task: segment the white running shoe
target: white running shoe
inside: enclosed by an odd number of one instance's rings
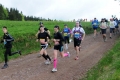
[[[57,72],[57,70],[58,69],[54,68],[53,67],[52,72]]]
[[[52,63],[48,60],[46,60],[45,63],[45,65],[50,65]]]
[[[45,62],[45,65],[49,65],[47,64],[49,63],[47,59]]]
[[[67,51],[68,57],[70,57],[70,53],[68,52]]]
[[[69,41],[71,44],[72,40],[72,39],[70,39]]]
[[[38,58],[42,57],[41,56],[41,54],[38,54]]]
[[[48,61],[47,65],[50,65],[51,63],[52,62]]]

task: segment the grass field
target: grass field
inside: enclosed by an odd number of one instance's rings
[[[120,80],[120,37],[116,42],[112,49],[108,51],[104,57],[100,60],[98,64],[94,67],[87,73],[87,77],[83,79],[80,80]]]
[[[39,43],[36,42],[36,38],[35,35],[38,30],[39,26],[39,22],[37,21],[2,21],[1,19],[0,24],[0,29],[1,27],[0,34],[0,38],[1,40],[3,35],[2,28],[3,26],[7,26],[8,28],[8,32],[14,37],[15,41],[13,42],[13,46],[12,50],[13,52],[17,50],[22,50],[23,55],[25,55],[31,53],[38,52],[40,50],[40,46]],[[71,29],[75,26],[75,22],[53,22],[43,21],[43,22],[46,28],[47,27],[51,32],[51,37],[54,31],[53,27],[56,25],[59,25],[61,30],[64,28],[64,24],[67,24]],[[91,23],[89,22],[83,22],[81,23],[84,28],[86,32],[86,34],[89,34],[93,32],[92,28],[91,27]],[[3,55],[4,51],[5,50],[3,46],[5,45],[1,44],[0,45],[0,61],[1,63],[4,59]],[[20,55],[15,55],[11,57],[9,58],[11,59],[16,58]]]

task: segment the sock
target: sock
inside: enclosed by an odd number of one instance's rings
[[[66,43],[66,48],[68,48],[68,45]]]
[[[49,55],[46,55],[47,59],[49,59],[49,61],[51,61],[51,57],[50,59]]]
[[[46,61],[47,59],[47,58],[45,54],[41,55],[43,56]]]
[[[67,44],[66,43],[65,46],[67,50],[68,48]]]
[[[67,57],[68,55],[68,53],[64,53],[64,57]]]
[[[54,59],[54,68],[57,68],[57,59]]]

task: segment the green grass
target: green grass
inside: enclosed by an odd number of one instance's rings
[[[87,75],[88,76],[82,79],[83,80],[120,80],[120,39],[118,39],[112,49],[108,51],[104,57],[100,60],[98,64],[89,71],[88,71]]]
[[[36,38],[35,35],[38,30],[39,24],[39,22],[37,21],[6,21],[0,20],[0,40],[1,40],[3,35],[2,28],[3,26],[7,26],[8,28],[8,32],[14,37],[15,41],[13,42],[13,46],[12,51],[21,50],[22,50],[23,55],[26,55],[30,53],[37,52],[40,50],[40,46],[39,43],[36,42]],[[43,21],[43,22],[46,28],[47,27],[51,32],[51,37],[54,32],[54,29],[52,28],[56,25],[59,25],[61,30],[64,28],[64,24],[67,24],[71,29],[75,26],[75,22],[57,22]],[[82,22],[82,26],[83,25],[87,35],[88,34],[89,34],[93,32],[92,28],[91,27],[91,23],[89,22]],[[4,59],[3,55],[4,51],[5,50],[3,46],[5,45],[1,44],[0,45],[0,61],[1,63]],[[9,58],[11,59],[16,58],[20,55],[16,55],[11,57]]]

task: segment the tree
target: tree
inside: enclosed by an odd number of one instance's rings
[[[3,6],[0,4],[0,20],[4,20],[6,18],[5,15]]]

